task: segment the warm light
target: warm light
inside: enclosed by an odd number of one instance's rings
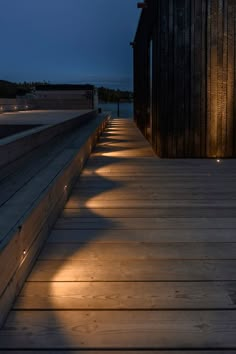
[[[67,190],[68,186],[66,185],[65,184],[64,190]]]
[[[217,159],[217,163],[220,163],[222,161],[219,159]]]
[[[26,254],[26,250],[24,250],[23,253],[24,257]]]

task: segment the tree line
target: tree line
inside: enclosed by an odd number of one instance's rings
[[[98,93],[99,101],[102,102],[106,103],[109,102],[115,102],[122,101],[131,102],[133,98],[133,93],[129,91],[122,91],[118,89],[116,90],[111,89],[103,87],[99,87],[98,89]]]
[[[30,82],[16,83],[3,80],[0,80],[0,98],[16,98],[16,96],[23,96],[28,93],[32,92],[32,89],[36,86],[41,84],[45,85],[49,84],[45,82]]]
[[[49,83],[45,81],[43,82],[28,82],[16,83],[3,80],[0,80],[0,98],[16,98],[16,96],[23,96],[28,93],[31,93],[33,89],[37,86],[48,85]],[[111,102],[116,102],[120,101],[131,102],[133,98],[133,93],[129,91],[123,91],[118,89],[116,90],[103,87],[97,87],[99,101],[104,103]]]

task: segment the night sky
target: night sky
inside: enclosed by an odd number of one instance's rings
[[[0,0],[0,43],[1,47],[0,62],[0,80],[18,81],[49,81],[53,83],[93,83],[99,86],[103,85],[111,88],[132,89],[132,49],[128,43],[133,40],[141,11],[136,8],[137,0]]]

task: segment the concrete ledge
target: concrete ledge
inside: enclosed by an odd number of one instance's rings
[[[46,143],[52,139],[56,136],[72,130],[79,127],[86,123],[90,119],[92,119],[96,116],[97,112],[96,110],[88,112],[87,114],[78,116],[72,119],[61,122],[56,124],[40,126],[30,130],[19,133],[19,134],[4,138],[0,140],[0,167],[6,165],[19,158],[23,155],[31,151],[37,147]]]
[[[69,143],[63,151],[49,166],[36,175],[1,208],[0,261],[1,276],[0,291],[0,325],[2,325],[11,307],[14,300],[21,288],[30,271],[47,236],[67,200],[74,183],[80,173],[98,138],[104,129],[109,119],[109,115],[100,115],[81,127],[77,138]]]

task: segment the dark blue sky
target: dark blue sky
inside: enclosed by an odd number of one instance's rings
[[[15,81],[43,81],[75,83],[80,82],[86,82],[118,88],[132,88],[132,50],[128,43],[133,40],[137,26],[140,12],[137,8],[137,0],[0,0],[0,44],[1,48],[0,61],[0,79]]]

